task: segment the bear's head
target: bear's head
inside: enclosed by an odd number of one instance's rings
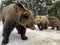
[[[20,20],[21,24],[22,24],[26,27],[31,29],[35,29],[34,23],[33,19],[34,20],[31,12],[28,10],[27,12],[25,11],[21,16]]]
[[[42,21],[42,17],[40,16],[35,16],[34,20],[35,24],[36,24],[40,25]]]
[[[21,19],[19,19],[21,24],[26,27],[31,29],[35,29],[34,23],[33,19],[34,20],[32,12],[24,7],[22,4],[18,3],[15,4],[19,7],[18,8],[17,11],[20,18]]]

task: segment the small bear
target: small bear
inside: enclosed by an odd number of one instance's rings
[[[53,16],[47,16],[47,19],[48,17],[50,24],[48,25],[52,27],[53,30],[56,26],[57,30],[60,30],[60,21],[57,17]]]
[[[40,30],[47,29],[48,25],[49,25],[49,21],[47,17],[45,16],[44,16],[39,15],[35,16],[34,20],[35,24],[37,24]]]

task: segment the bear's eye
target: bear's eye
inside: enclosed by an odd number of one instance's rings
[[[23,19],[28,19],[28,17],[29,16],[25,15],[24,14]]]
[[[28,19],[29,17],[30,16],[26,13],[27,14],[22,14],[22,18],[24,19]]]
[[[41,18],[40,16],[39,18]]]

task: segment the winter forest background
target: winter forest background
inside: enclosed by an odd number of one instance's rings
[[[59,18],[60,20],[60,0],[1,0],[0,3],[1,1],[0,6],[0,20],[1,18],[2,13],[1,15],[1,13],[5,6],[10,5],[8,4],[15,3],[21,1],[24,5],[26,7],[32,11],[34,16],[37,15],[51,15],[49,16],[53,15]]]
[[[13,29],[15,30],[11,33],[10,38],[8,45],[60,45],[60,30],[58,31],[57,32],[56,28],[53,30],[51,30],[51,27],[48,27],[48,29],[45,29],[42,31],[41,32],[37,26],[36,24],[35,27],[37,29],[33,30],[27,28],[26,34],[28,38],[29,39],[25,41],[21,40],[20,36],[17,32],[16,28]],[[0,0],[0,45],[1,45],[1,44],[3,37],[2,38],[3,29],[2,20],[1,22],[2,18],[2,10],[4,10],[4,8],[8,5],[12,3],[20,2],[21,1],[24,6],[29,9],[33,12],[33,16],[38,15],[51,15],[49,16],[53,15],[57,17],[58,17],[59,21],[60,19],[60,0]]]

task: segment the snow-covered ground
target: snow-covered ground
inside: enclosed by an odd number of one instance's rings
[[[21,38],[19,34],[17,33],[16,29],[13,30],[11,34],[9,39],[9,43],[6,45],[60,45],[60,31],[55,30],[51,30],[49,26],[49,28],[42,31],[41,32],[35,24],[36,29],[35,30],[27,29],[26,34],[26,35],[28,38],[28,40],[21,40]],[[1,21],[0,23],[0,45],[1,45],[1,42],[3,37],[2,36],[2,31],[3,33],[2,28],[3,26]]]

